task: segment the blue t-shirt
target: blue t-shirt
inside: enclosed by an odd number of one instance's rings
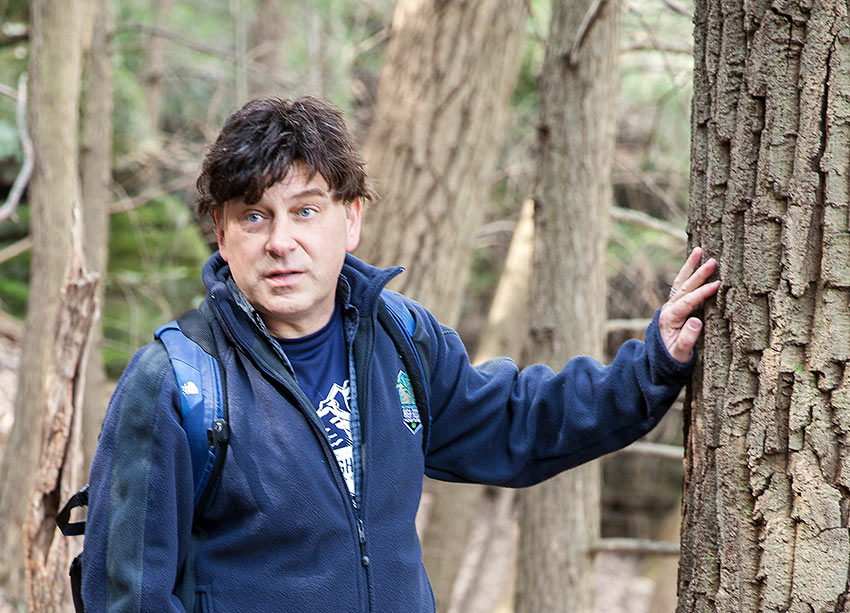
[[[350,392],[348,372],[348,361],[341,310],[338,303],[330,320],[321,330],[307,336],[295,339],[277,339],[292,365],[301,388],[316,409],[324,428],[350,493],[354,495],[354,483],[350,418]]]

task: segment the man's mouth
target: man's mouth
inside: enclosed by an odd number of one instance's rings
[[[301,271],[293,270],[279,270],[275,271],[272,271],[266,274],[266,278],[273,283],[285,283],[294,279],[301,274]]]

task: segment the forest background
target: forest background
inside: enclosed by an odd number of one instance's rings
[[[363,143],[373,122],[381,68],[391,31],[395,3],[389,0],[308,2],[256,0],[113,2],[114,26],[110,38],[113,93],[108,269],[104,282],[102,357],[109,380],[115,380],[134,351],[149,340],[153,329],[201,300],[200,267],[215,247],[210,226],[193,212],[194,189],[200,158],[226,116],[248,99],[259,95],[295,96],[310,94],[328,99],[344,111],[357,138]],[[685,253],[692,74],[690,2],[662,0],[628,0],[623,3],[618,75],[618,95],[608,110],[617,120],[611,228],[607,253],[608,353],[628,337],[641,335],[642,326],[664,299],[668,285]],[[524,199],[531,192],[539,111],[540,83],[551,9],[549,1],[530,1],[519,76],[488,192],[479,194],[485,215],[473,237],[474,256],[456,327],[473,355],[478,345]],[[615,455],[604,461],[602,536],[676,539],[682,466],[665,458]],[[0,222],[0,369],[0,445],[12,426],[18,350],[30,289],[29,210],[26,193],[10,218]],[[9,194],[26,158],[16,113],[29,57],[28,3],[8,0],[0,3],[0,191]],[[675,410],[651,436],[654,441],[681,443],[681,414]],[[646,579],[629,597],[648,606],[656,582]],[[658,574],[645,560],[628,559],[629,573]],[[369,211],[366,223],[380,224],[382,202]],[[668,591],[675,582],[667,567]],[[600,599],[599,610],[615,610]]]

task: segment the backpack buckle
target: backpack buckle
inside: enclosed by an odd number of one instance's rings
[[[214,420],[207,432],[208,442],[211,449],[222,443],[226,443],[229,438],[229,433],[227,423],[224,419],[219,418]]]

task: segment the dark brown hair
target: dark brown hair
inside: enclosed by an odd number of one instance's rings
[[[267,188],[284,178],[295,161],[304,165],[313,177],[317,172],[325,179],[335,199],[347,204],[357,198],[372,199],[374,194],[368,184],[362,158],[339,110],[312,96],[293,100],[269,98],[250,101],[228,118],[215,142],[210,147],[204,159],[201,173],[196,183],[198,192],[197,209],[200,216],[210,215],[230,199],[241,198],[248,204],[257,203]]]

